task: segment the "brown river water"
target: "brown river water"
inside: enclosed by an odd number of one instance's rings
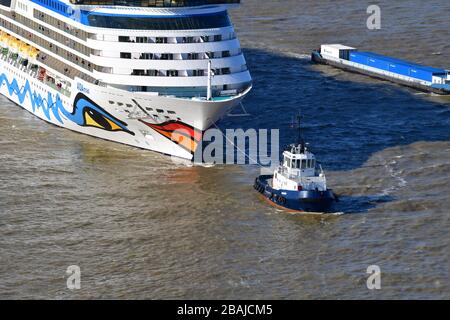
[[[231,12],[254,79],[254,89],[244,104],[253,117],[224,119],[221,128],[280,128],[281,143],[290,143],[295,135],[287,124],[300,107],[305,118],[305,137],[324,166],[330,185],[342,198],[336,210],[339,214],[324,216],[292,215],[267,205],[251,187],[259,170],[257,166],[234,165],[206,167],[173,164],[169,157],[84,136],[46,124],[0,96],[0,298],[89,299],[95,298],[146,299],[272,299],[450,299],[449,241],[450,222],[450,98],[425,95],[409,89],[324,66],[312,66],[307,59],[309,52],[323,43],[341,43],[438,67],[450,68],[449,1],[377,1],[382,11],[382,29],[370,31],[366,27],[368,1],[270,1],[244,0],[240,9]],[[66,268],[77,264],[81,269],[81,290],[70,291],[66,285]],[[381,270],[381,290],[367,290],[368,265],[378,265]]]

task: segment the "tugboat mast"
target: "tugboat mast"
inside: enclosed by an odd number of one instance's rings
[[[297,136],[298,145],[300,148],[300,153],[304,153],[305,151],[305,142],[302,134],[301,125],[301,121],[302,117],[300,113],[296,116],[296,121],[293,121],[293,128],[295,128],[297,129],[298,137]]]

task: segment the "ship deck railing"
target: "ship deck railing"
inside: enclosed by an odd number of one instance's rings
[[[33,69],[30,64],[26,67],[25,67],[20,63],[19,63],[17,59],[15,61],[12,56],[11,58],[11,54],[0,52],[1,59],[7,62],[11,65],[30,75],[31,77],[36,78],[38,77],[38,73],[37,70]],[[41,82],[47,85],[68,97],[70,97],[71,93],[69,89],[62,87],[58,87],[55,82],[54,84],[52,81],[43,80]],[[12,61],[8,61],[11,60],[12,59]],[[69,82],[68,85],[70,84]]]

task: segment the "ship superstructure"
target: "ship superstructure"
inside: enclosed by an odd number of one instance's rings
[[[239,5],[239,0],[137,0],[133,1],[55,0],[0,0],[0,93],[44,120],[62,127],[101,138],[184,158],[191,159],[201,140],[203,133],[240,103],[251,88],[251,77],[227,10]]]

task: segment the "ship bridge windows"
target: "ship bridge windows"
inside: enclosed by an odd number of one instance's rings
[[[148,43],[150,42],[148,37],[136,37],[136,43]]]
[[[87,18],[89,26],[96,27],[118,29],[151,30],[184,30],[207,29],[228,27],[232,25],[227,12],[224,11],[219,13],[204,15],[198,15],[178,17],[171,17],[165,18],[123,16],[119,16],[103,14],[89,14]]]
[[[195,42],[194,37],[183,37],[182,42],[183,43],[193,43]]]
[[[218,42],[235,39],[235,36],[232,32],[227,34],[217,34],[209,36],[201,36],[179,37],[157,37],[135,36],[119,36],[116,38],[112,37],[106,37],[103,35],[96,35],[95,40],[112,41],[117,38],[118,42],[137,43],[155,43],[159,44],[172,43],[180,43],[184,44],[189,43],[215,42]]]
[[[143,53],[140,55],[140,59],[148,60],[152,60],[154,58],[154,54],[152,53]]]
[[[207,74],[207,70],[203,69],[187,70],[176,70],[172,69],[166,70],[146,69],[148,70],[140,69],[133,69],[129,75],[136,76],[154,76],[152,77],[160,76],[179,77],[177,76],[186,77],[202,77]],[[229,68],[222,68],[220,69],[213,69],[214,75],[228,75],[232,74],[231,69]],[[122,73],[114,73],[117,74],[124,74]],[[113,73],[111,72],[105,72],[108,73]],[[106,70],[109,71],[111,70]]]
[[[168,43],[168,41],[167,37],[156,37],[155,43],[159,44],[163,44]]]
[[[205,75],[205,70],[201,70],[201,69],[199,70],[194,70],[193,69],[192,74],[195,78],[197,76],[201,76],[201,77]]]
[[[120,52],[119,57],[123,59],[128,59],[151,60],[195,60],[214,59],[218,59],[229,58],[233,56],[230,51],[224,51],[222,52],[213,52],[203,53],[197,52],[177,54],[169,53],[157,53],[143,52],[139,53],[135,52]],[[106,57],[102,52],[95,52],[97,56]],[[241,66],[242,71],[246,71],[246,64]]]
[[[221,70],[220,74],[225,75],[231,74],[231,69],[229,68],[221,68],[223,69],[219,69]]]
[[[159,59],[164,60],[173,60],[173,54],[161,54],[161,58]]]
[[[141,69],[133,69],[132,73],[130,74],[133,75],[144,76],[145,74],[145,70]]]
[[[300,160],[300,165],[299,169],[304,169],[308,168],[308,160],[302,159],[304,160]]]
[[[119,42],[131,42],[131,40],[129,36],[119,36],[118,39]]]
[[[187,56],[187,60],[199,60],[200,58],[200,54],[198,53],[188,53]]]
[[[315,168],[315,160],[313,159],[295,159],[297,160],[292,160],[292,168],[295,169],[299,169],[303,170],[308,169]]]
[[[212,52],[195,52],[174,54],[172,53],[162,53],[140,52],[122,52],[118,53],[118,56],[123,59],[155,60],[193,60],[216,59],[221,59],[233,57],[239,55],[234,51],[226,50],[228,51]],[[105,53],[102,51],[98,50],[93,52],[94,55],[102,57],[114,57],[114,55],[110,53]],[[247,67],[245,64],[241,66],[241,71],[247,71]]]
[[[289,168],[290,166],[291,168],[291,159],[289,158],[285,158],[284,162],[284,166]]]
[[[292,160],[291,164],[292,168],[296,169],[299,168],[300,168],[300,160]]]
[[[171,77],[178,77],[179,73],[179,71],[177,70],[169,70],[166,72],[166,76]]]
[[[302,169],[310,169],[315,167],[315,160],[311,159],[306,159],[308,160],[302,160]]]

